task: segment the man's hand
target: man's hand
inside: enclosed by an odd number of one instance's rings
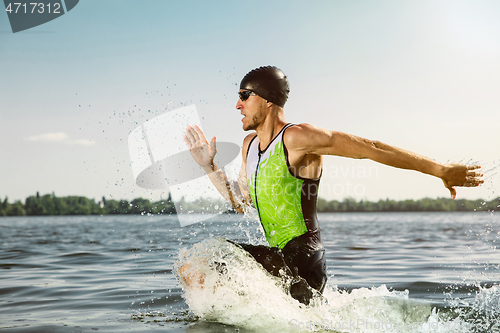
[[[485,182],[482,177],[485,175],[479,171],[475,171],[481,167],[477,165],[470,166],[459,164],[453,164],[451,165],[446,165],[447,169],[442,179],[445,186],[450,192],[452,200],[456,198],[456,191],[455,186],[472,187],[476,187]]]
[[[244,213],[244,208],[241,206],[250,200],[246,187],[241,188],[238,182],[232,183],[227,177],[223,170],[214,164],[214,158],[216,154],[216,137],[213,137],[210,143],[208,141],[200,127],[197,125],[192,126],[187,126],[186,133],[183,138],[188,147],[193,158],[204,170],[211,181],[222,196],[240,213]],[[242,164],[241,176],[244,169]],[[242,183],[246,186],[246,182]]]
[[[210,143],[208,141],[204,134],[204,133],[198,125],[193,126],[188,126],[186,131],[186,135],[184,135],[184,140],[190,150],[190,152],[195,161],[205,170],[210,169],[211,173],[213,166],[213,160],[216,154],[216,137],[213,137]]]

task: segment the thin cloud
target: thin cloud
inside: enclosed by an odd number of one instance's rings
[[[57,132],[53,133],[47,133],[28,137],[24,139],[25,141],[36,142],[61,143],[59,144],[73,145],[89,146],[97,144],[96,142],[89,139],[80,139],[74,140],[69,138],[67,134],[63,132]]]
[[[54,133],[49,133],[33,136],[24,139],[27,141],[44,142],[63,142],[69,140],[69,138],[67,134],[63,132],[58,132]]]

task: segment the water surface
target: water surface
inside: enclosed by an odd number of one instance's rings
[[[297,316],[283,317],[281,326],[275,327],[265,318],[254,317],[252,325],[233,318],[230,325],[201,318],[191,311],[183,296],[183,291],[172,271],[180,249],[202,241],[220,236],[240,241],[263,242],[258,222],[246,219],[240,215],[225,215],[216,221],[181,228],[174,216],[73,216],[45,217],[0,217],[0,331],[5,332],[84,332],[163,331],[186,332],[252,332],[261,319],[259,331],[292,331],[329,330],[347,332],[500,332],[496,323],[500,317],[500,257],[496,248],[500,232],[500,217],[491,213],[336,213],[319,215],[327,257],[329,280],[326,295],[330,303],[321,309],[323,324],[313,326],[302,308]],[[374,318],[384,318],[393,326],[375,327]],[[403,330],[394,326],[402,321],[416,324]],[[270,313],[277,310],[261,304]],[[350,326],[333,326],[351,321]],[[373,321],[370,328],[367,317]]]

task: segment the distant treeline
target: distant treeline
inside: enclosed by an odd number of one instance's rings
[[[457,199],[440,198],[436,199],[425,198],[418,200],[412,200],[396,201],[387,199],[374,202],[361,200],[357,201],[351,198],[344,199],[343,201],[329,201],[319,198],[317,205],[318,212],[408,212],[417,211],[428,212],[451,211],[492,211],[497,210],[500,206],[500,197],[490,201]]]
[[[54,193],[41,196],[37,192],[36,196],[29,196],[24,203],[17,201],[9,204],[8,197],[0,201],[0,216],[18,216],[65,215],[95,215],[118,214],[176,214],[175,206],[171,199],[170,194],[167,200],[152,202],[147,199],[138,198],[131,201],[107,199],[103,197],[101,201],[97,202],[93,199],[79,196],[55,197]],[[318,212],[398,212],[421,211],[427,212],[436,211],[494,211],[500,207],[500,197],[490,201],[458,199],[454,200],[444,198],[396,201],[387,199],[374,202],[361,200],[357,201],[351,198],[347,198],[342,201],[319,199],[317,205]],[[190,212],[205,212],[208,208],[217,209],[224,206],[222,200],[201,199],[192,203],[183,202],[183,208]]]
[[[0,204],[0,216],[18,216],[65,215],[95,215],[118,214],[175,214],[175,207],[170,197],[166,200],[155,202],[151,202],[146,199],[138,198],[131,201],[123,200],[108,200],[103,197],[101,201],[96,203],[94,199],[90,199],[80,196],[75,196],[57,197],[53,194],[46,194],[42,196],[37,192],[36,196],[31,196],[26,199],[24,203],[18,201],[9,204],[7,196]]]

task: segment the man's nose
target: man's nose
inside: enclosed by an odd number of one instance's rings
[[[237,103],[236,104],[236,109],[239,109],[237,110],[241,109],[242,105],[242,103],[241,99],[238,99]]]

